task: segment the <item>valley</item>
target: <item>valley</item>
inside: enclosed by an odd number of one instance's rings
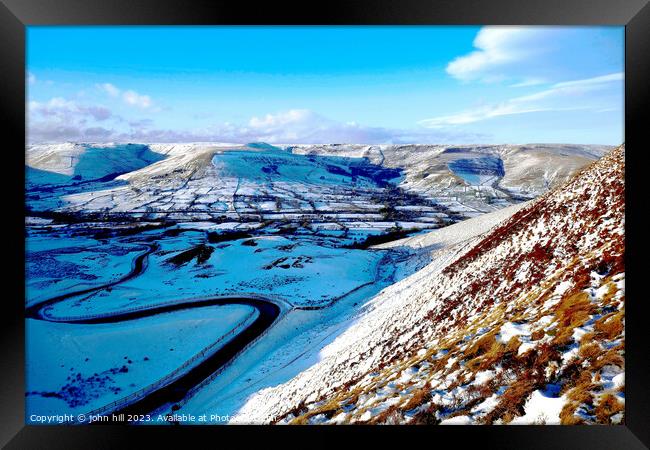
[[[405,324],[421,316],[409,307],[410,288],[457,261],[493,229],[577,177],[580,172],[611,149],[599,146],[545,145],[454,146],[410,145],[295,145],[190,143],[186,144],[74,144],[39,145],[28,148],[26,156],[27,310],[28,360],[31,367],[26,400],[30,408],[44,414],[61,412],[105,414],[127,410],[141,414],[208,413],[244,422],[291,421],[327,421],[334,415],[321,413],[324,395],[332,395],[337,386],[373,369],[380,359],[366,356],[350,358],[350,345],[377,338],[377,316],[390,320],[401,309]],[[315,390],[306,389],[310,375],[329,368],[332,360],[355,368],[340,371],[345,376]],[[266,302],[278,311],[260,327],[260,310],[235,299]],[[395,342],[415,349],[414,331],[391,332]],[[172,388],[191,373],[198,373],[180,394]],[[257,403],[281,400],[287,406],[280,410],[263,408]],[[197,371],[204,361],[228,354],[209,370]],[[376,420],[379,410],[363,420],[363,413],[345,416],[345,421]],[[382,343],[376,352],[390,353]]]

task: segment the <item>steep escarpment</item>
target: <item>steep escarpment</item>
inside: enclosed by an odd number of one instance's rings
[[[307,423],[621,423],[624,419],[624,192],[625,148],[620,147],[580,172],[567,183],[538,198],[480,238],[438,250],[429,266],[383,291],[372,300],[359,320],[321,352],[322,360],[287,383],[258,393],[240,410],[239,420],[250,422]]]
[[[493,206],[525,198],[530,199],[566,182],[579,170],[612,149],[613,147],[558,144],[534,144],[470,145],[460,146],[438,145],[378,145],[374,146],[332,144],[328,145],[306,145],[289,147],[295,153],[347,156],[362,156],[386,167],[398,167],[403,169],[405,176],[400,185],[404,189],[414,190],[459,208],[463,206],[478,209],[484,212],[493,210]]]
[[[26,153],[27,181],[28,187],[34,186],[71,184],[93,180],[109,181],[121,174],[137,170],[163,159],[163,155],[151,150],[149,146],[137,144],[127,144],[123,145],[113,144],[81,144],[63,143],[65,144],[37,145],[29,147]]]

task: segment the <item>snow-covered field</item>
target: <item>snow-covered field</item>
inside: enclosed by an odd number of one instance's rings
[[[223,296],[259,295],[277,298],[290,305],[298,307],[324,305],[364,284],[375,281],[375,273],[383,252],[342,249],[322,246],[307,238],[288,238],[280,236],[263,236],[210,244],[205,232],[186,231],[175,237],[157,237],[158,250],[150,255],[145,276],[136,277],[106,290],[99,291],[60,302],[48,308],[46,312],[50,318],[83,316],[90,314],[118,312],[125,309],[157,304],[181,299]],[[196,257],[184,263],[175,264],[173,258],[195,248],[206,249],[206,259],[199,262]],[[96,266],[97,273],[102,270]]]
[[[28,319],[26,326],[26,342],[27,386],[26,407],[28,423],[31,415],[72,414],[86,413],[127,396],[164,378],[235,328],[241,327],[255,319],[257,313],[255,309],[244,305],[226,305],[182,311],[117,323],[88,325],[50,322]]]
[[[28,319],[28,412],[37,414],[66,413],[85,413],[125,397],[165,377],[231,329],[255,318],[256,309],[241,305],[217,306],[174,312],[116,323],[98,324],[71,324],[64,321],[115,314],[131,310],[171,304],[189,299],[252,296],[269,298],[281,305],[286,314],[272,330],[273,336],[261,341],[267,352],[258,362],[273,366],[282,361],[271,355],[298,356],[308,350],[307,343],[323,336],[317,332],[339,324],[337,317],[356,309],[361,300],[378,290],[375,284],[381,277],[387,277],[381,264],[387,251],[338,248],[322,238],[267,235],[210,243],[212,230],[170,228],[170,233],[153,230],[130,236],[96,240],[58,228],[52,232],[44,232],[38,224],[27,240],[28,279],[27,304],[32,305],[64,293],[100,286],[125,276],[132,268],[134,259],[154,241],[157,249],[149,254],[142,274],[113,286],[64,299],[44,308],[41,313],[49,321]],[[196,248],[205,250],[205,256],[190,254]],[[331,305],[337,305],[323,311],[310,309]]]
[[[231,221],[242,222],[273,220],[315,223],[333,221],[350,228],[363,221],[400,221],[430,228],[498,209],[536,196],[565,181],[581,168],[605,152],[607,147],[558,145],[446,146],[425,145],[413,146],[371,146],[349,145],[295,146],[198,144],[105,145],[75,144],[30,147],[27,151],[27,173],[28,203],[34,210],[99,214],[151,219]],[[55,180],[46,180],[47,176],[60,177]]]
[[[162,406],[160,412],[218,415],[233,423],[301,420],[302,413],[309,423],[371,421],[398,407],[413,389],[422,389],[431,371],[408,369],[384,386],[371,381],[365,395],[332,416],[321,412],[327,395],[357,375],[376,377],[377,363],[413,347],[417,333],[423,333],[421,317],[431,304],[416,306],[425,291],[447,296],[457,287],[432,287],[431,282],[508,219],[531,208],[531,199],[563,183],[606,150],[599,146],[365,146],[357,145],[285,146],[194,143],[190,144],[71,144],[34,146],[27,151],[27,306],[31,308],[27,329],[28,414],[110,412],[126,405],[132,392],[152,392],[165,380],[184,375],[208,353],[216,352],[261,316],[256,308],[243,304],[199,306],[208,299],[249,298],[274,303],[281,309],[276,320],[208,378],[194,386],[182,400]],[[571,399],[547,395],[550,384],[530,394],[522,414],[511,423],[528,423],[547,413],[546,424],[560,421],[559,412]],[[535,348],[533,328],[513,320],[502,322],[494,341],[504,346],[519,338],[521,355]],[[436,415],[441,423],[475,423],[497,405],[504,391],[495,391],[465,414]],[[192,301],[192,307],[106,323],[71,323],[75,321],[119,316],[129,311],[146,311]],[[477,373],[474,384],[483,384],[503,376],[494,368]],[[458,401],[447,387],[433,397],[438,405]],[[599,375],[620,384],[620,370]],[[396,321],[407,328],[396,337],[392,331]],[[512,283],[526,280],[525,264]],[[454,359],[443,352],[446,365],[455,370]],[[412,422],[417,412],[407,413],[399,421]],[[463,315],[456,312],[449,319],[460,320]],[[594,332],[585,324],[582,334]],[[459,373],[445,373],[449,381]]]
[[[143,246],[133,243],[114,242],[103,244],[94,239],[80,236],[73,237],[66,234],[32,234],[26,241],[26,251],[29,256],[26,262],[27,296],[29,304],[73,290],[78,290],[104,284],[116,280],[128,273],[131,268],[131,261],[136,254],[143,251]]]

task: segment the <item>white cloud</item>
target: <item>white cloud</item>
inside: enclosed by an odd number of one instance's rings
[[[386,143],[449,142],[457,140],[478,139],[484,136],[462,134],[457,132],[450,133],[439,130],[434,131],[423,129],[399,129],[367,126],[354,122],[340,122],[325,117],[310,110],[302,109],[294,109],[273,114],[268,114],[262,117],[252,117],[245,126],[240,126],[228,123],[217,126],[210,130],[214,136],[219,136],[221,140],[229,142],[243,142],[262,141],[272,143],[362,143],[371,144]]]
[[[39,116],[56,117],[63,121],[69,121],[73,120],[73,116],[89,116],[98,121],[102,121],[112,117],[112,112],[107,108],[101,105],[82,105],[70,100],[67,100],[61,97],[55,97],[46,102],[42,102],[32,101],[28,103],[28,112],[30,116]]]
[[[538,27],[494,26],[488,26],[482,28],[477,35],[473,43],[476,50],[466,55],[457,57],[447,65],[446,70],[448,74],[460,80],[466,81],[480,79],[484,81],[493,81],[501,79],[505,76],[496,69],[528,59],[543,50],[542,42],[547,29]]]
[[[527,78],[517,83],[510,85],[510,87],[525,87],[534,86],[547,83],[548,82],[544,79],[540,78]]]
[[[36,83],[37,80],[35,75],[31,72],[28,71],[27,74],[27,78],[28,84],[32,85]]]
[[[110,119],[119,120],[108,108],[102,105],[82,104],[60,97],[55,97],[46,102],[31,101],[27,103],[27,133],[29,142],[52,141],[87,140],[100,140],[108,135],[109,130],[98,124],[105,123]]]
[[[623,73],[615,73],[592,78],[556,83],[549,88],[530,95],[516,97],[497,104],[482,106],[450,115],[440,116],[420,121],[419,124],[428,128],[440,128],[448,126],[463,125],[502,116],[545,111],[563,111],[585,109],[596,111],[601,110],[605,107],[598,95],[587,95],[600,90],[621,88],[619,93],[622,97],[622,89]]]
[[[102,84],[97,84],[96,86],[108,94],[113,97],[117,97],[120,93],[120,89],[117,88],[117,87],[110,83],[104,83]]]
[[[123,90],[110,83],[103,83],[101,84],[96,84],[96,87],[110,96],[115,98],[120,97],[126,104],[144,109],[152,108],[153,102],[150,96],[141,94],[133,90]]]
[[[249,124],[252,127],[258,129],[270,129],[285,126],[289,124],[293,124],[309,122],[309,123],[322,121],[314,113],[309,110],[303,109],[294,109],[276,114],[267,114],[262,119],[255,116],[250,119]]]
[[[128,104],[136,106],[142,108],[148,108],[152,106],[152,102],[150,97],[146,95],[142,95],[132,90],[126,90],[122,95],[123,100]]]
[[[565,82],[556,83],[553,88],[576,87],[581,87],[597,85],[609,82],[622,81],[624,80],[624,73],[620,72],[606,75],[595,77],[589,79],[585,79]]]
[[[243,124],[221,123],[205,129],[189,130],[156,129],[152,121],[147,119],[114,121],[118,129],[110,129],[105,126],[99,126],[76,114],[72,114],[67,117],[44,114],[45,106],[40,104],[29,104],[30,116],[28,122],[28,138],[30,142],[54,142],[84,140],[122,142],[179,142],[206,141],[244,143],[259,141],[274,143],[362,143],[370,144],[387,143],[440,143],[478,141],[484,141],[487,136],[455,131],[431,130],[419,128],[409,130],[366,126],[353,122],[339,122],[322,116],[312,111],[304,109],[294,109],[252,118]],[[72,103],[62,99],[56,99],[55,103],[60,109],[73,108]]]
[[[546,26],[487,26],[480,29],[473,42],[473,50],[460,55],[448,62],[446,69],[447,74],[456,79],[465,82],[503,82],[511,87],[524,87],[555,82],[564,79],[587,77],[594,73],[618,72],[623,70],[624,46],[622,28],[609,28]]]

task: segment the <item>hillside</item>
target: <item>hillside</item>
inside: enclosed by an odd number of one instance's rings
[[[365,157],[375,163],[390,167],[401,167],[406,174],[399,187],[422,193],[426,196],[446,203],[459,210],[486,212],[502,206],[514,200],[529,199],[546,192],[550,188],[566,182],[576,171],[609,151],[612,147],[598,146],[555,144],[444,146],[440,145],[383,145],[371,146],[330,144],[332,145],[306,145],[290,147],[294,153]]]
[[[624,194],[625,148],[620,147],[586,168],[564,184],[533,201],[479,239],[463,241],[438,249],[432,247],[432,262],[418,272],[389,287],[373,298],[360,318],[320,352],[321,360],[285,384],[259,391],[243,406],[234,422],[313,423],[440,423],[445,424],[516,423],[620,423],[624,421]]]
[[[434,229],[528,200],[562,182],[602,153],[604,147],[559,145],[499,146],[475,146],[395,145],[367,146],[359,145],[277,146],[261,143],[234,145],[218,143],[184,143],[180,144],[64,144],[31,146],[27,151],[27,203],[33,215],[50,216],[53,211],[78,220],[200,222],[245,224],[249,228],[291,227],[305,233],[341,237],[364,246],[366,237],[387,232],[407,233]]]
[[[148,146],[144,145],[128,144],[124,145],[110,144],[102,145],[65,143],[63,144],[41,145],[30,146],[26,154],[26,165],[33,172],[27,174],[27,182],[33,185],[42,185],[71,183],[102,179],[108,181],[121,174],[133,171],[149,165],[164,158],[162,154],[154,151]],[[51,178],[37,176],[49,174]]]

